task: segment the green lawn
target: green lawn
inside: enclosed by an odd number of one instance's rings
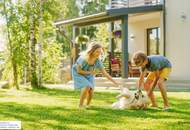
[[[40,90],[22,90],[18,91],[12,90],[6,90],[0,89],[0,121],[13,121],[18,120],[22,121],[22,129],[25,130],[190,130],[190,92],[170,92],[168,93],[171,105],[173,109],[167,112],[162,111],[162,109],[154,109],[150,108],[147,110],[115,110],[110,107],[112,103],[116,101],[115,96],[117,95],[117,91],[96,92],[92,103],[93,107],[92,109],[77,110],[77,106],[79,99],[79,93],[75,91],[69,90],[42,89]],[[160,97],[158,91],[156,94],[158,98],[159,105],[162,107],[162,101]]]

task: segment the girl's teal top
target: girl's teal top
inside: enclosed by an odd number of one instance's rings
[[[81,89],[85,87],[92,87],[90,88],[94,89],[94,80],[95,76],[91,74],[82,75],[77,73],[77,65],[80,65],[81,69],[85,71],[96,70],[100,70],[104,68],[103,64],[100,59],[97,59],[94,65],[89,65],[84,57],[80,56],[77,60],[75,64],[73,65],[72,70],[72,77],[74,81],[74,85],[75,89]]]

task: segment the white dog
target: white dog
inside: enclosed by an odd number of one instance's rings
[[[121,90],[121,94],[117,96],[118,100],[118,101],[112,104],[112,107],[118,109],[145,109],[147,108],[149,104],[149,100],[147,95],[142,93],[141,89],[140,91],[139,89],[138,91],[134,93],[128,90],[130,89],[127,88],[122,88]]]

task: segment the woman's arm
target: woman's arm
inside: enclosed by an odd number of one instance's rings
[[[101,70],[101,71],[104,76],[118,87],[120,85],[114,80],[113,79],[109,74],[108,74],[104,68]]]
[[[95,75],[95,71],[94,70],[88,71],[82,70],[80,66],[81,65],[77,65],[77,69],[76,67],[77,71],[77,73],[82,75],[91,74]]]

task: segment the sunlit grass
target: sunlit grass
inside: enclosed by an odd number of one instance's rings
[[[0,121],[14,120],[18,120],[22,121],[22,129],[25,130],[188,130],[190,127],[190,92],[169,92],[168,94],[172,108],[170,111],[166,112],[162,111],[162,108],[158,109],[154,109],[150,108],[147,110],[115,110],[110,107],[112,103],[116,101],[115,97],[119,91],[113,90],[107,90],[107,92],[95,92],[94,98],[92,103],[93,107],[92,109],[77,110],[77,106],[79,99],[79,92],[71,90],[42,89],[38,90],[22,90],[18,91],[14,90],[6,90],[0,89]],[[162,101],[160,97],[160,93],[157,92],[156,94],[158,98],[159,106],[162,107]]]

